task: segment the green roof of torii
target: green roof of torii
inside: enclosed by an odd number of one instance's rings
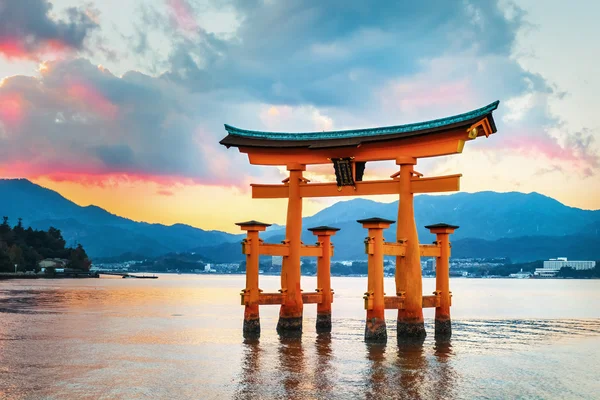
[[[229,135],[219,143],[228,146],[235,146],[244,145],[247,140],[292,142],[317,141],[325,140],[329,141],[333,140],[356,139],[382,136],[393,135],[412,136],[419,132],[426,131],[430,132],[443,130],[449,128],[465,123],[487,117],[491,118],[492,111],[496,110],[499,104],[498,100],[486,106],[466,113],[444,118],[417,123],[393,126],[351,130],[297,133],[285,132],[270,132],[256,131],[241,129],[225,124],[225,128]],[[495,127],[491,119],[492,125],[495,132]]]

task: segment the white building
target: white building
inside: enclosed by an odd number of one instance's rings
[[[542,277],[553,277],[557,274],[560,269],[564,267],[568,267],[572,268],[576,270],[586,270],[591,269],[595,267],[596,263],[595,261],[570,261],[565,257],[557,257],[559,258],[547,260],[543,262],[544,268],[536,268],[534,275]]]
[[[523,272],[523,269],[521,268],[520,272],[514,273],[509,275],[510,278],[525,279],[532,277],[530,272]]]
[[[211,264],[205,264],[204,271],[206,273],[216,272],[216,270],[211,268]]]

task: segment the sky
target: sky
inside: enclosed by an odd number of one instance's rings
[[[110,212],[136,220],[169,224],[184,223],[201,228],[237,232],[234,222],[252,219],[284,224],[286,200],[251,200],[250,183],[278,183],[287,176],[284,168],[251,166],[245,155],[217,144],[225,136],[224,123],[247,129],[295,132],[350,129],[402,124],[455,115],[501,100],[495,115],[498,133],[466,144],[463,154],[419,161],[415,169],[428,176],[462,173],[461,191],[539,192],[570,206],[588,209],[600,209],[600,79],[597,74],[600,1],[501,1],[437,0],[414,2],[317,1],[281,0],[0,0],[0,178],[25,178],[56,191],[80,205],[96,204]],[[386,178],[398,169],[393,162],[368,163],[364,179]],[[309,216],[340,199],[305,199],[303,213]],[[332,181],[332,167],[309,167],[305,175],[313,181]],[[394,201],[394,196],[379,196],[376,201]]]

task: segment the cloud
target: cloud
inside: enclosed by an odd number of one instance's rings
[[[506,154],[515,153],[527,157],[541,155],[557,165],[586,174],[595,173],[599,165],[590,132],[575,133],[560,131],[561,123],[548,109],[548,99],[557,93],[541,76],[526,71],[510,56],[525,15],[515,6],[504,8],[493,2],[454,1],[414,2],[390,2],[374,7],[359,1],[308,2],[304,1],[239,1],[209,2],[216,8],[205,13],[236,22],[234,31],[224,35],[207,28],[201,17],[205,12],[186,0],[165,0],[166,12],[143,6],[143,24],[137,25],[129,43],[135,57],[146,56],[153,76],[131,70],[120,77],[82,58],[45,63],[38,77],[7,77],[0,86],[0,167],[3,173],[49,176],[57,180],[78,180],[87,184],[151,180],[166,187],[177,182],[242,185],[259,176],[280,181],[282,173],[277,169],[248,166],[247,158],[234,149],[226,150],[217,144],[224,135],[223,122],[249,129],[291,131],[345,129],[399,124],[442,117],[463,112],[501,99],[501,107],[495,114],[499,133],[488,140],[478,140],[468,145],[469,150],[496,154],[499,163]],[[36,54],[48,41],[57,40],[75,50],[83,48],[86,37],[98,26],[81,11],[71,10],[68,22],[50,18],[48,2],[32,1],[36,7],[20,20],[39,17],[56,26],[78,26],[79,36],[67,40],[68,28],[55,29],[53,34],[27,34],[36,40],[20,42],[26,54]],[[366,168],[374,176],[386,176],[381,166],[373,165]],[[330,168],[311,171],[315,178],[331,175]],[[429,161],[424,160],[418,167],[426,172]],[[229,8],[235,17],[222,17]]]
[[[103,67],[95,66],[83,59],[46,63],[39,77],[7,77],[0,88],[0,102],[3,107],[0,113],[0,168],[4,175],[44,176],[57,180],[78,180],[74,175],[81,175],[81,182],[107,182],[117,180],[149,180],[165,185],[176,182],[214,184],[239,184],[244,178],[229,171],[236,157],[217,152],[219,139],[224,135],[220,119],[208,118],[219,105],[211,99],[207,99],[163,80],[132,71],[119,78]]]
[[[175,38],[170,61],[170,70],[166,74],[170,79],[185,82],[196,90],[203,91],[236,88],[243,94],[267,103],[293,105],[310,104],[317,106],[358,106],[373,98],[373,90],[393,78],[413,75],[420,70],[422,60],[474,50],[479,56],[496,55],[507,55],[514,41],[520,18],[518,13],[510,20],[506,19],[502,11],[492,2],[439,1],[423,3],[415,2],[390,2],[373,8],[360,1],[307,2],[292,1],[258,2],[232,2],[241,22],[233,38],[225,39],[200,29],[200,34],[194,40]]]
[[[174,196],[174,192],[169,190],[158,190],[157,193],[158,194],[162,196]]]
[[[186,0],[166,0],[171,13],[172,23],[175,28],[178,29],[187,35],[194,34],[198,28],[198,24],[192,8]]]
[[[66,20],[51,17],[52,4],[47,0],[10,0],[0,2],[0,53],[9,58],[39,59],[39,53],[60,53],[70,50],[81,50],[84,46],[84,42],[93,30],[98,29],[98,24],[93,20],[94,14],[73,7],[66,10]]]

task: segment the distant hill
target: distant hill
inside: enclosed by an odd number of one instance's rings
[[[452,237],[453,256],[494,257],[509,257],[514,261],[526,261],[549,257],[564,256],[575,258],[600,259],[600,210],[590,211],[566,206],[551,198],[538,194],[482,192],[438,196],[422,195],[415,197],[415,214],[420,242],[431,243],[435,238],[423,227],[428,224],[444,222],[461,226]],[[0,180],[0,216],[8,215],[13,225],[20,216],[25,226],[30,225],[37,229],[47,229],[50,225],[61,229],[67,244],[82,243],[91,257],[106,257],[117,256],[125,252],[155,257],[167,253],[193,251],[202,254],[207,260],[229,262],[243,260],[239,243],[243,236],[217,231],[208,231],[181,224],[169,226],[139,222],[117,216],[95,206],[81,207],[53,191],[21,179],[17,180]],[[336,247],[335,259],[364,259],[362,243],[367,233],[355,220],[375,216],[397,220],[397,203],[383,203],[362,199],[339,202],[303,220],[303,241],[308,244],[317,240],[306,228],[319,225],[332,225],[342,229],[332,238]],[[267,241],[278,242],[285,238],[285,228],[275,226],[260,236]],[[395,224],[385,234],[386,241],[395,241]]]
[[[419,237],[429,237],[429,232],[423,226],[439,222],[443,222],[460,226],[453,236],[454,241],[464,238],[475,238],[489,240],[527,236],[563,236],[585,232],[599,234],[600,230],[600,210],[590,211],[566,206],[554,199],[537,193],[526,194],[517,192],[500,193],[494,192],[479,192],[475,193],[460,193],[439,196],[423,195],[415,196],[415,216]],[[304,220],[304,226],[332,225],[336,226],[351,221],[357,228],[362,229],[356,220],[362,218],[376,216],[397,221],[398,202],[383,203],[362,199],[354,199],[337,203]],[[395,240],[395,225],[392,225],[385,237],[389,240]],[[272,234],[283,231],[273,230]]]
[[[240,240],[238,236],[218,231],[207,231],[182,224],[168,226],[135,221],[112,214],[96,206],[82,207],[66,199],[56,192],[42,187],[24,179],[0,180],[0,214],[8,216],[12,224],[16,223],[18,218],[23,218],[23,225],[39,229],[46,229],[52,225],[61,230],[68,246],[74,243],[82,243],[91,257],[102,257],[115,256],[127,252],[155,256],[171,252],[186,251],[196,246]]]

